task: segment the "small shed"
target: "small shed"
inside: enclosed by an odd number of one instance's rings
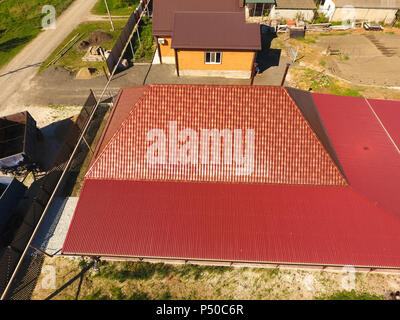
[[[36,162],[36,142],[39,131],[36,126],[36,122],[29,113],[30,112],[25,111],[0,118],[0,170],[6,170],[12,168],[14,168],[26,163],[32,163]]]

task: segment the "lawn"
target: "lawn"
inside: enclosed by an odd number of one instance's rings
[[[113,35],[113,40],[107,43],[102,44],[101,47],[107,50],[112,49],[127,21],[118,20],[114,22],[115,31],[111,31],[109,22],[86,22],[81,24],[73,31],[70,34],[54,51],[42,65],[40,71],[44,70],[50,61],[52,61],[66,44],[79,33],[79,34],[83,35],[77,43],[83,40],[93,32],[97,30],[101,30],[112,35]],[[62,66],[72,71],[77,71],[81,68],[85,67],[94,68],[101,70],[105,63],[103,62],[91,62],[81,61],[86,52],[80,52],[77,48],[76,44],[61,58],[53,65]]]
[[[99,264],[99,272],[95,273],[92,268],[84,274],[81,284],[78,279],[59,292],[53,299],[106,300],[136,300],[159,299],[176,299],[180,300],[193,299],[315,299],[341,300],[346,299],[358,300],[389,299],[389,292],[398,290],[399,279],[397,274],[385,274],[374,272],[356,272],[353,290],[347,291],[343,289],[343,277],[348,274],[338,271],[272,268],[259,268],[208,266],[185,264],[166,264],[162,263],[102,261]],[[81,259],[74,260],[60,257],[45,258],[44,265],[50,265],[54,267],[57,275],[56,288],[60,288],[85,269],[89,262]],[[39,278],[31,299],[45,299],[57,289],[43,289],[41,285],[44,273]]]
[[[114,39],[110,42],[102,44],[101,47],[107,50],[112,49],[126,23],[126,20],[116,20],[114,23],[115,31],[110,31],[110,25],[108,21],[94,22],[85,22],[80,25],[61,43],[41,66],[40,71],[43,71],[47,66],[58,54],[63,47],[73,38],[79,33],[83,35],[77,43],[83,40],[94,31],[100,30],[113,35]],[[141,41],[139,43],[136,33],[135,34],[132,41],[135,53],[135,62],[151,62],[155,49],[155,45],[152,34],[152,22],[150,18],[144,17],[140,23],[139,32]],[[84,67],[95,68],[101,72],[103,66],[106,67],[105,62],[91,62],[81,61],[86,52],[79,52],[76,44],[61,58],[53,65],[62,66],[70,70],[75,72]],[[128,46],[127,57],[131,59],[131,51]]]
[[[108,6],[111,13],[113,15],[119,16],[130,15],[133,11],[138,5],[140,1],[138,0],[107,0]],[[105,15],[108,13],[107,12],[104,0],[98,0],[92,11],[95,14],[101,15]]]
[[[139,42],[136,34],[134,38],[135,40],[134,44],[135,58],[135,62],[151,62],[154,53],[156,48],[156,44],[154,43],[154,39],[152,33],[152,21],[149,17],[144,17],[139,27],[139,32],[141,41]]]
[[[59,15],[75,0],[3,0],[0,5],[0,68],[10,61],[21,49],[41,32],[42,7],[45,5],[53,5],[56,9],[57,15]]]

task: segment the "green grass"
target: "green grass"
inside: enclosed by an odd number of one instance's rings
[[[78,33],[85,34],[77,43],[85,39],[88,35],[94,31],[99,30],[112,34],[114,38],[111,42],[102,44],[101,47],[107,50],[112,49],[126,23],[126,20],[114,20],[115,31],[111,31],[109,22],[104,21],[98,22],[85,22],[78,26],[56,49],[41,66],[40,71],[44,70],[50,61],[54,59],[62,48]],[[139,43],[136,33],[133,39],[133,45],[135,53],[135,62],[150,62],[153,56],[155,49],[155,45],[152,34],[152,23],[150,18],[144,17],[140,24],[139,31],[141,42]],[[93,62],[81,61],[86,52],[77,51],[76,44],[61,58],[53,65],[62,66],[70,70],[75,72],[84,67],[95,68],[102,72],[102,67],[106,67],[105,62]],[[130,58],[131,51],[128,46],[127,54]]]
[[[317,13],[317,15],[315,19],[313,20],[313,24],[328,23],[329,21],[329,19],[322,13]]]
[[[40,71],[44,70],[50,61],[51,61],[56,57],[58,53],[77,33],[84,34],[77,43],[83,40],[94,31],[99,30],[112,34],[114,38],[111,42],[102,44],[101,47],[107,50],[112,48],[119,36],[127,21],[121,21],[119,20],[114,22],[115,31],[111,31],[109,22],[86,22],[81,24],[73,31],[67,37],[54,51],[42,65]],[[61,58],[53,65],[66,67],[68,70],[77,71],[81,68],[86,67],[100,69],[106,64],[103,62],[91,62],[81,61],[86,52],[81,52],[77,50],[76,44]]]
[[[334,293],[334,294],[327,296],[322,296],[317,298],[317,299],[322,300],[385,300],[385,297],[373,294],[367,293],[357,293],[357,292],[353,290],[352,291],[348,291],[342,290],[344,291],[339,291]]]
[[[331,24],[333,26],[338,26],[343,24],[343,22],[341,21],[332,21]]]
[[[133,11],[138,5],[140,1],[138,0],[107,0],[108,6],[110,11],[112,15],[131,15]],[[102,15],[106,15],[107,13],[106,7],[104,1],[105,0],[98,0],[92,11],[95,14]]]
[[[357,97],[363,97],[363,95],[359,92],[363,90],[362,89],[358,89],[342,88],[337,86],[330,89],[330,93],[334,95],[348,96]]]
[[[316,40],[315,39],[303,38],[297,38],[296,40],[309,44],[314,43],[316,43]]]
[[[314,92],[320,92],[327,93],[335,95],[348,96],[359,97],[363,97],[362,93],[365,89],[361,87],[355,86],[351,87],[351,88],[344,86],[335,79],[327,75],[318,73],[317,71],[307,68],[302,68],[299,75],[304,81],[304,85],[303,89],[312,88]],[[322,65],[324,61],[321,61],[320,65]]]
[[[350,32],[343,32],[337,33],[333,32],[331,33],[321,33],[318,35],[323,36],[343,36],[351,34]]]
[[[135,55],[135,62],[151,62],[152,57],[156,47],[152,33],[152,21],[149,17],[144,17],[140,25],[139,32],[141,41],[140,44],[135,35],[134,47]]]
[[[160,279],[164,279],[169,276],[176,275],[182,278],[192,277],[197,280],[204,276],[206,273],[211,274],[221,274],[232,269],[230,267],[214,266],[204,266],[188,264],[182,265],[173,265],[161,263],[133,262],[124,262],[120,268],[116,268],[116,264],[105,261],[101,261],[99,265],[100,269],[99,273],[94,276],[105,279],[116,280],[122,283],[128,280],[148,280],[154,277]]]
[[[41,10],[44,5],[52,5],[56,8],[57,16],[61,14],[74,0],[3,0],[0,5],[0,67],[4,66],[7,63],[26,45],[41,32],[41,21],[43,16]]]
[[[323,61],[320,61],[320,65],[323,67],[327,66],[326,65],[326,61],[325,60],[321,60]]]

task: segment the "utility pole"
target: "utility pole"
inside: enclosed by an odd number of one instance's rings
[[[105,4],[107,10],[111,25],[112,29],[112,31],[115,31],[111,16],[108,5],[107,0],[104,0]]]

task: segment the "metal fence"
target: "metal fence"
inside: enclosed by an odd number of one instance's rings
[[[150,0],[141,0],[137,8],[131,15],[128,21],[115,44],[111,51],[110,55],[106,60],[107,66],[110,73],[112,73],[115,67],[119,63],[120,57],[127,43],[130,42],[131,34],[136,31],[142,18],[144,16],[149,4]]]
[[[43,213],[50,200],[52,194],[65,168],[68,160],[71,156],[75,147],[91,116],[98,103],[92,91],[91,91],[76,121],[72,123],[67,134],[67,137],[58,154],[51,169],[46,174],[41,184],[40,189],[33,201],[28,211],[24,217],[22,223],[16,231],[14,237],[7,247],[0,251],[0,295],[5,290],[14,270],[22,256],[26,248],[27,244],[31,238],[35,229],[38,224]],[[22,265],[21,271],[19,275],[20,279],[24,278],[23,265],[30,265],[32,261],[37,261],[28,257]],[[16,276],[13,286],[15,288],[20,287],[20,282]],[[13,294],[13,290],[9,290],[7,298],[12,298]]]

